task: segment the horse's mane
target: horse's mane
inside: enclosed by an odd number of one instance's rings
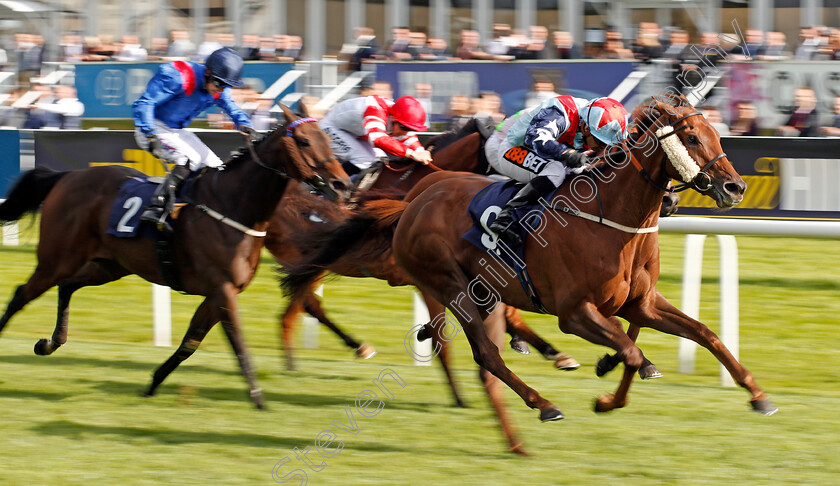
[[[687,99],[683,96],[678,97],[668,96],[658,97],[654,95],[647,98],[634,108],[631,113],[630,140],[635,141],[640,137],[664,114],[661,108],[683,108],[687,106],[691,106]]]
[[[228,170],[239,164],[244,160],[250,159],[251,155],[247,145],[244,145],[226,161],[224,163],[219,169],[222,170]],[[285,124],[282,125],[279,125],[257,140],[253,142],[254,151],[256,152],[261,143],[270,138],[279,129],[286,130]]]
[[[453,143],[471,134],[479,131],[476,118],[472,118],[459,129],[455,130],[449,130],[429,139],[425,145],[427,147],[434,146],[435,150],[440,150]]]

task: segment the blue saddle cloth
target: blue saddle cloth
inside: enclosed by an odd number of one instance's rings
[[[543,314],[548,312],[544,306],[529,275],[525,264],[524,251],[524,244],[517,248],[511,248],[506,242],[499,239],[497,235],[486,228],[497,216],[506,203],[517,193],[521,186],[514,181],[503,181],[491,184],[474,196],[469,205],[468,212],[474,222],[473,226],[462,237],[480,249],[513,268],[525,292],[535,309]],[[517,209],[514,213],[514,221],[520,222],[513,225],[522,240],[525,241],[526,226],[533,230],[538,229],[545,208],[538,203]]]
[[[145,177],[132,177],[121,186],[117,197],[111,209],[107,233],[116,237],[129,238],[140,236],[156,241],[157,230],[152,224],[141,224],[140,218],[144,207],[148,206],[152,195],[158,185],[150,181]]]
[[[469,205],[468,212],[475,224],[462,237],[477,247],[496,256],[510,266],[516,269],[524,266],[524,245],[518,248],[512,248],[505,242],[501,242],[496,234],[486,229],[499,214],[506,203],[521,189],[522,185],[512,180],[492,183],[474,196]],[[514,213],[514,221],[520,221],[525,224],[516,223],[512,226],[523,241],[527,237],[525,226],[535,229],[539,226],[541,216],[545,209],[542,205],[537,203],[517,209]]]

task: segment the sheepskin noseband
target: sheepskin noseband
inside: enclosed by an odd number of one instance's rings
[[[662,147],[671,163],[680,175],[683,181],[687,183],[693,181],[700,171],[700,166],[690,155],[678,136],[665,136],[674,131],[673,126],[666,126],[656,130],[656,135]]]

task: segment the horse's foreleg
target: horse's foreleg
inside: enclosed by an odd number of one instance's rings
[[[439,302],[426,293],[421,291],[421,295],[425,302],[431,318],[430,323],[426,325],[428,335],[432,340],[432,350],[439,349],[437,356],[445,374],[457,407],[466,408],[467,406],[461,397],[450,367],[449,343],[451,339],[445,339],[443,328],[446,326],[445,309]]]
[[[80,269],[76,274],[60,283],[58,290],[58,305],[56,326],[50,339],[41,339],[35,344],[34,351],[36,355],[50,355],[67,341],[69,313],[69,305],[72,294],[80,288],[88,286],[96,286],[117,280],[128,274],[126,270],[116,264],[110,265],[103,263],[88,262],[85,266]]]
[[[221,320],[224,331],[238,359],[242,373],[249,385],[249,394],[251,399],[259,410],[264,408],[264,400],[262,391],[257,382],[253,367],[252,367],[245,343],[240,330],[241,326],[238,310],[237,291],[230,282],[223,285],[225,300],[224,304],[220,310],[222,316]]]
[[[500,355],[497,347],[488,337],[484,327],[484,315],[466,294],[467,288],[465,284],[462,292],[454,292],[448,295],[456,295],[465,297],[457,301],[457,314],[473,351],[473,357],[478,365],[485,368],[502,381],[523,399],[527,406],[540,410],[540,420],[545,421],[563,419],[563,413],[554,405],[543,397],[535,390],[526,384],[506,366]]]
[[[575,334],[593,343],[609,347],[617,351],[625,365],[625,371],[622,381],[614,394],[607,394],[600,397],[596,400],[595,411],[602,412],[626,406],[629,390],[633,375],[640,367],[645,359],[642,352],[626,334],[620,321],[615,317],[608,318],[602,315],[593,303],[587,302],[582,305],[565,321],[560,320],[560,327],[563,332]]]
[[[738,361],[724,345],[716,334],[705,325],[698,321],[686,315],[667,301],[658,291],[655,297],[650,305],[630,308],[627,319],[640,326],[650,327],[659,331],[689,339],[708,349],[729,372],[736,383],[747,390],[751,395],[750,403],[755,411],[770,416],[778,410],[769,399],[764,391],[756,385],[753,377],[749,371],[743,366]]]
[[[508,305],[505,310],[505,314],[507,325],[507,332],[513,336],[514,334],[533,346],[547,359],[555,362],[555,368],[563,370],[574,370],[581,366],[574,358],[567,354],[556,350],[553,346],[545,341],[524,322],[519,309]]]
[[[158,387],[173,370],[183,361],[192,355],[201,343],[208,332],[220,319],[220,306],[223,302],[217,297],[208,297],[199,305],[193,317],[183,339],[175,353],[154,372],[152,382],[145,393],[146,396],[153,396]]]
[[[598,361],[596,368],[596,375],[600,377],[605,375],[614,369],[621,361],[620,357],[616,354],[607,354]],[[663,376],[653,363],[645,357],[643,363],[638,372],[639,376],[644,380],[659,378]],[[634,343],[636,342],[640,331],[639,327],[631,323],[628,326],[627,334]]]

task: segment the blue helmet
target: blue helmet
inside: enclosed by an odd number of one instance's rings
[[[243,68],[243,60],[237,52],[228,47],[224,47],[215,51],[208,56],[205,61],[206,72],[213,78],[226,85],[234,87],[242,87],[243,83],[241,79]]]

